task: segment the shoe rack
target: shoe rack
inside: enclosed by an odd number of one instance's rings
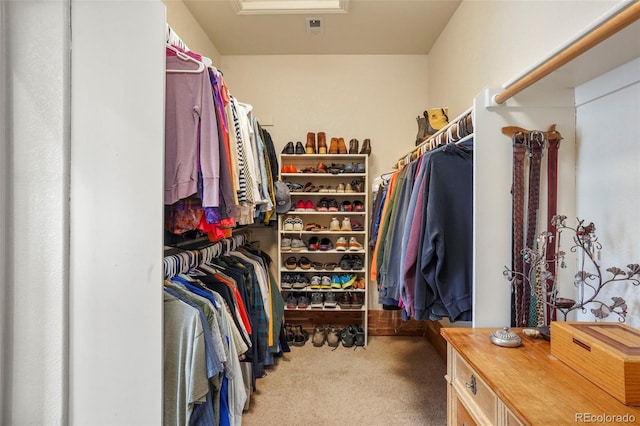
[[[281,168],[280,179],[290,186],[291,210],[278,216],[278,245],[280,289],[286,302],[285,313],[286,322],[294,322],[301,318],[308,318],[328,324],[345,327],[352,324],[354,312],[360,313],[359,324],[365,332],[364,341],[367,342],[368,308],[367,291],[369,285],[368,276],[369,202],[368,155],[359,153],[325,154],[298,154],[282,153],[279,159]],[[351,259],[351,263],[345,260],[345,256]]]

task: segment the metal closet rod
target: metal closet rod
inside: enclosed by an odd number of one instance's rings
[[[493,101],[498,104],[501,104],[554,71],[561,67],[585,52],[636,21],[640,18],[640,2],[636,1],[583,36],[545,61],[523,76],[512,83],[501,92],[495,95]]]

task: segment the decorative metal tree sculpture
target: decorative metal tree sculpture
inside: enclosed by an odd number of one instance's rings
[[[574,229],[565,224],[566,216],[555,215],[552,219],[552,224],[555,228],[555,234],[545,231],[538,236],[536,248],[525,248],[522,253],[524,262],[532,264],[528,276],[506,268],[503,274],[513,284],[517,277],[531,288],[532,295],[535,299],[538,314],[537,327],[548,325],[548,317],[539,314],[545,311],[544,306],[548,305],[560,312],[565,322],[569,313],[579,308],[585,314],[589,305],[592,314],[598,319],[603,319],[612,314],[617,315],[619,322],[624,322],[627,314],[627,304],[623,297],[612,297],[612,303],[606,303],[600,299],[600,292],[605,286],[614,282],[629,282],[636,286],[640,286],[640,264],[627,264],[627,271],[617,267],[610,267],[605,270],[612,275],[608,278],[604,278],[600,261],[600,252],[602,248],[595,233],[596,227],[592,222],[585,226],[584,220],[577,219],[577,225]],[[565,259],[566,253],[560,249],[561,236],[564,231],[571,232],[573,244],[569,250],[578,255],[578,270],[574,277],[574,285],[577,290],[577,300],[571,298],[559,297],[557,285],[559,268],[566,268]],[[555,259],[546,260],[547,241],[557,244]],[[548,271],[548,264],[555,262],[555,276]],[[547,282],[551,283],[551,289],[547,292]]]

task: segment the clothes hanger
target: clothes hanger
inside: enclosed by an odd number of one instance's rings
[[[176,53],[177,57],[187,62],[192,62],[198,65],[198,69],[166,69],[166,73],[202,73],[205,69],[205,64],[186,54],[172,45],[167,43],[166,48]]]

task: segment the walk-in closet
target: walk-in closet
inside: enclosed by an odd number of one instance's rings
[[[640,72],[640,4],[639,0],[565,1],[341,1],[167,0],[129,1],[0,1],[0,274],[0,425],[197,425],[364,424],[381,425],[637,423],[635,350],[640,350],[639,162]],[[632,368],[613,366],[626,355]]]

